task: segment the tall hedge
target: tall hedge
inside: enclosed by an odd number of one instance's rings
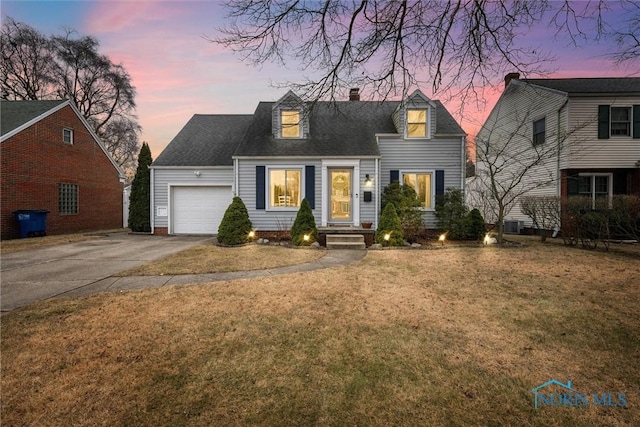
[[[404,243],[403,233],[400,219],[392,202],[388,202],[382,212],[376,232],[376,242],[384,245],[395,246],[402,246]],[[388,242],[384,238],[385,234],[390,234],[390,238]]]
[[[151,210],[150,203],[150,172],[149,167],[153,161],[149,147],[146,142],[143,142],[138,158],[138,167],[132,184],[129,208],[128,225],[131,230],[137,232],[150,232],[151,228],[150,219]]]
[[[294,222],[291,229],[291,235],[293,244],[297,246],[305,245],[309,245],[317,240],[317,235],[318,233],[313,214],[309,203],[305,197],[302,201]],[[309,235],[309,239],[305,242],[304,237],[305,235]]]
[[[240,198],[236,196],[226,210],[219,226],[217,239],[220,244],[227,245],[237,245],[245,243],[249,240],[249,234],[252,230],[252,226],[247,209],[244,203]]]

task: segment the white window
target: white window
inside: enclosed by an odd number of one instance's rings
[[[281,134],[282,138],[301,138],[300,112],[296,110],[281,110]]]
[[[59,214],[78,214],[78,184],[61,183],[59,186]]]
[[[546,123],[545,118],[542,118],[533,122],[533,145],[536,146],[545,143]]]
[[[606,205],[610,205],[613,192],[613,182],[611,174],[580,174],[578,182],[578,194],[582,196],[590,197],[592,201],[592,208],[601,207],[603,203],[596,203],[599,201],[606,200]]]
[[[427,109],[407,109],[407,124],[406,133],[408,138],[426,138],[427,134]]]
[[[403,180],[403,184],[411,186],[416,192],[419,200],[424,208],[434,208],[433,173],[429,172],[406,172],[402,174]]]
[[[302,199],[301,193],[302,185],[302,169],[275,169],[269,169],[268,178],[269,208],[278,208],[299,207]]]
[[[73,130],[68,128],[63,128],[63,142],[66,144],[73,144]]]
[[[610,123],[612,136],[631,136],[631,107],[611,107],[611,118]]]

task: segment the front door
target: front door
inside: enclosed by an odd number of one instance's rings
[[[352,183],[353,169],[329,169],[329,181],[330,185],[329,198],[329,220],[332,222],[343,222],[347,223],[352,221],[352,207],[353,203],[352,196]]]

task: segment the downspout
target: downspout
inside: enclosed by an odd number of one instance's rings
[[[151,189],[150,196],[150,214],[151,234],[154,234],[155,223],[154,206],[155,198],[154,196],[155,192],[154,179],[154,175],[155,169],[149,166],[150,172],[150,185]]]
[[[235,196],[239,197],[238,184],[239,180],[238,175],[238,158],[234,159],[234,187],[233,192],[234,196]]]
[[[461,136],[462,144],[462,155],[461,178],[461,187],[463,196],[463,200],[465,200],[466,196],[466,162],[467,158],[466,153],[467,155],[466,142],[466,138],[464,135],[462,138]]]
[[[568,95],[564,102],[558,110],[557,115],[557,132],[556,136],[557,140],[557,164],[556,177],[557,181],[556,190],[557,197],[560,202],[559,206],[560,212],[560,219],[562,216],[562,181],[560,165],[561,159],[562,150],[560,137],[561,133],[561,113],[564,108],[568,105]],[[553,233],[551,237],[555,238],[561,230],[561,219],[559,224],[557,224],[556,228]],[[567,122],[568,120],[568,113],[567,115]]]
[[[378,224],[379,215],[380,207],[380,194],[379,190],[380,176],[379,172],[380,170],[379,161],[380,163],[380,157],[375,159],[374,165],[374,170],[375,184],[374,182],[375,198],[374,221],[373,228],[377,230]],[[376,143],[379,148],[379,137],[380,136],[376,135]]]

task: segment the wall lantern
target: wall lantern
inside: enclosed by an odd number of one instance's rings
[[[364,183],[366,187],[371,187],[373,184],[372,179],[371,179],[369,174],[366,174],[365,177]]]

